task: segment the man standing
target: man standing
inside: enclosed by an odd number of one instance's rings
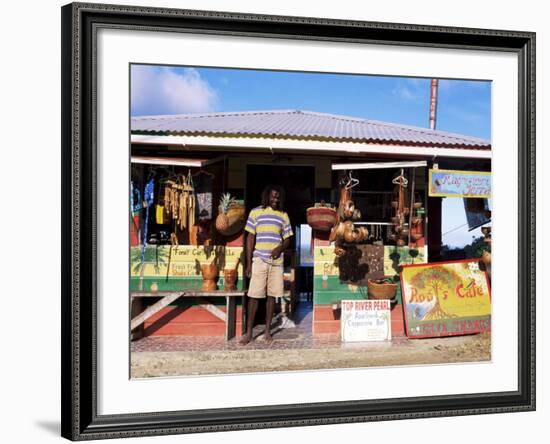
[[[246,247],[246,274],[250,279],[248,294],[249,299],[246,331],[240,342],[244,345],[252,341],[252,332],[259,299],[267,298],[266,305],[266,324],[264,338],[268,343],[272,341],[270,327],[274,311],[275,297],[282,297],[284,292],[283,271],[283,251],[289,247],[289,239],[293,234],[287,213],[283,211],[283,191],[279,186],[269,185],[262,191],[261,206],[251,209],[245,228],[247,232]]]

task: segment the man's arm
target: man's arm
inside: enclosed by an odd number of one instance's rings
[[[246,267],[245,272],[247,277],[249,278],[251,277],[252,267],[252,258],[255,241],[255,235],[249,232],[247,232],[246,243]]]
[[[274,259],[278,259],[285,250],[289,247],[290,243],[290,240],[291,239],[287,238],[283,240],[283,242],[273,249],[271,256]]]
[[[290,221],[287,214],[284,212],[284,224],[282,232],[282,243],[275,248],[272,252],[271,257],[274,259],[278,259],[283,252],[289,247],[290,243],[290,238],[293,234],[292,228],[290,224]]]

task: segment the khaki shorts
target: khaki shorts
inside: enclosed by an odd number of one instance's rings
[[[283,297],[284,292],[283,265],[272,265],[267,263],[260,258],[254,256],[252,266],[251,278],[247,295],[250,297],[259,299],[264,298],[268,295],[274,297]]]

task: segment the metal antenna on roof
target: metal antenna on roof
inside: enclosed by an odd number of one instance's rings
[[[432,79],[430,86],[430,97],[429,120],[429,126],[431,130],[436,130],[437,112],[437,103],[438,83],[438,79]]]

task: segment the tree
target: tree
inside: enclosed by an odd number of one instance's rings
[[[165,248],[161,248],[157,245],[153,246],[145,246],[144,260],[142,262],[142,253],[141,248],[132,248],[131,251],[131,259],[130,257],[132,271],[135,273],[139,273],[139,290],[142,291],[143,289],[144,269],[146,264],[152,264],[157,274],[160,272],[160,265],[165,265],[168,254]]]
[[[490,246],[486,243],[485,238],[483,236],[473,239],[472,243],[464,247],[466,258],[480,258],[484,251],[490,251]]]
[[[455,315],[448,313],[441,308],[440,299],[442,296],[443,288],[448,287],[452,287],[454,283],[459,276],[454,272],[448,268],[443,266],[431,266],[415,275],[411,280],[411,285],[418,290],[426,290],[431,291],[435,298],[435,303],[428,313],[424,316],[423,320],[436,320],[456,317]]]

